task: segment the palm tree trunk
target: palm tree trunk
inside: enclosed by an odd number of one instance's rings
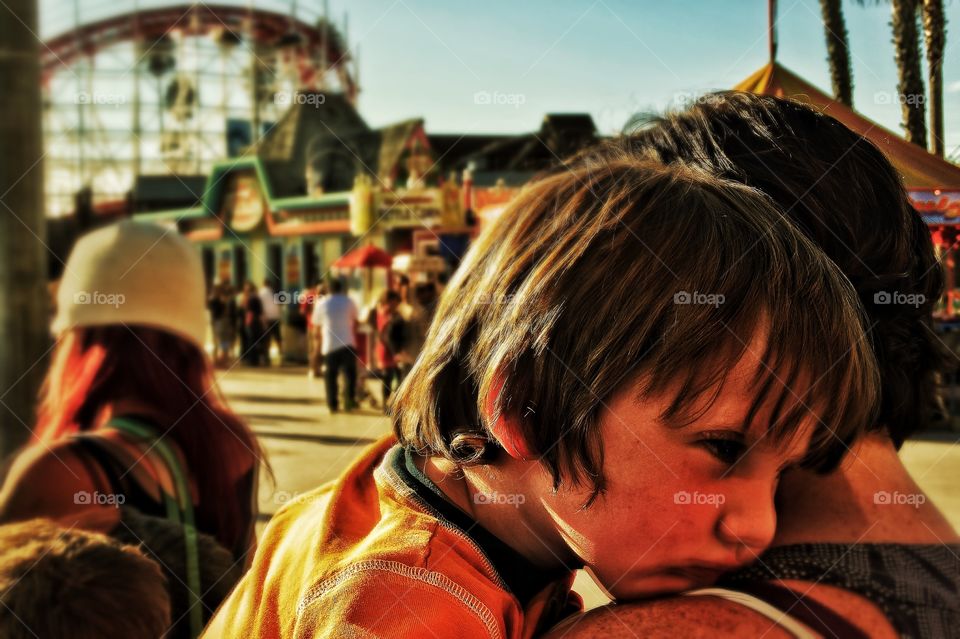
[[[923,0],[922,12],[926,54],[928,64],[929,106],[931,141],[931,151],[942,158],[945,154],[944,139],[943,90],[943,54],[945,46],[945,31],[946,23],[943,4],[943,0]]]
[[[5,456],[25,441],[34,423],[34,409],[39,385],[46,367],[41,361],[49,346],[47,307],[45,228],[43,188],[39,43],[33,33],[37,32],[37,0],[6,0],[0,11],[0,103],[0,275],[0,287],[3,297],[0,307],[0,456]]]
[[[849,106],[853,106],[852,95],[853,85],[849,49],[848,34],[842,9],[841,0],[820,0],[833,92],[834,97],[839,101]]]
[[[902,113],[902,120],[907,140],[925,148],[927,144],[924,107],[925,97],[920,61],[919,42],[917,23],[917,0],[891,0],[892,18],[891,24],[894,37],[895,57],[899,75],[898,90]]]

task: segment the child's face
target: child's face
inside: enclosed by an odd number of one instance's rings
[[[720,574],[753,561],[772,541],[777,523],[773,499],[782,470],[803,458],[816,420],[809,416],[795,435],[778,444],[765,435],[777,393],[773,393],[747,432],[740,429],[752,399],[750,384],[763,344],[755,341],[731,373],[712,407],[697,421],[682,428],[667,426],[657,419],[673,394],[639,404],[633,387],[613,395],[600,416],[607,492],[586,509],[581,508],[589,492],[561,487],[556,495],[550,494],[550,477],[545,471],[534,481],[545,484],[535,487],[551,523],[564,546],[583,562],[615,598],[626,599],[684,590],[712,584]],[[800,401],[804,388],[787,391],[788,405]]]

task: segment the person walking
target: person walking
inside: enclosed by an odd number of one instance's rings
[[[376,326],[377,342],[375,347],[378,375],[382,382],[382,402],[384,413],[389,415],[389,407],[388,403],[395,383],[398,388],[402,381],[401,369],[397,357],[405,347],[408,335],[408,324],[399,312],[400,294],[394,290],[387,290],[382,294],[376,309]]]
[[[334,278],[329,287],[330,294],[315,303],[312,319],[314,330],[318,338],[325,366],[324,374],[327,403],[331,413],[336,413],[339,409],[338,376],[342,369],[346,375],[346,410],[355,409],[356,380],[357,376],[355,331],[358,315],[358,311],[354,302],[345,294],[343,282]]]
[[[243,324],[246,341],[244,350],[242,355],[245,362],[252,366],[259,366],[262,362],[262,358],[264,335],[264,308],[259,295],[253,283],[249,281],[244,286],[243,311]]]
[[[229,283],[221,281],[212,289],[208,303],[211,319],[213,338],[213,359],[216,366],[226,366],[232,351],[233,335],[233,314],[234,306],[232,302],[233,294]]]
[[[271,362],[270,355],[271,344],[276,343],[278,354],[282,358],[282,347],[280,327],[281,314],[280,307],[277,303],[276,296],[277,289],[272,285],[269,279],[264,279],[263,284],[259,291],[259,296],[263,310],[264,333],[262,355],[266,365],[269,366]]]
[[[318,282],[312,288],[308,289],[300,302],[300,311],[306,321],[308,357],[308,380],[322,375],[322,354],[319,336],[313,325],[313,311],[316,303],[327,295],[326,287],[322,282]]]

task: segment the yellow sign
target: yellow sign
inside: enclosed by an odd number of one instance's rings
[[[351,194],[349,207],[350,215],[351,233],[355,236],[362,236],[369,232],[373,225],[374,194],[371,177],[361,173],[355,179],[354,186]]]

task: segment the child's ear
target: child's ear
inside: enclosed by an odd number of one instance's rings
[[[484,402],[485,414],[490,432],[504,451],[513,458],[524,461],[536,460],[539,456],[529,443],[524,435],[520,420],[514,412],[496,415],[496,403],[505,383],[505,376],[499,370],[495,376],[489,392]]]

